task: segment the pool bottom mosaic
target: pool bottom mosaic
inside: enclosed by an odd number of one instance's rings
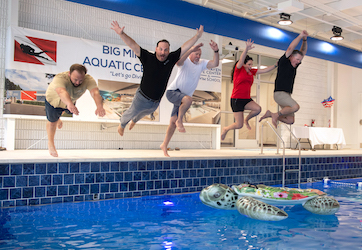
[[[278,185],[282,183],[282,175],[283,163],[282,158],[254,158],[244,159],[192,160],[166,161],[78,162],[62,163],[46,163],[0,164],[0,197],[1,207],[36,205],[67,202],[86,201],[101,199],[123,198],[156,195],[186,193],[200,191],[206,186],[216,183],[222,183],[228,185],[236,185],[246,182],[257,184]],[[310,157],[302,158],[301,182],[307,182],[307,180],[320,180],[327,176],[331,179],[341,179],[362,177],[362,156],[341,156],[339,157]],[[288,172],[286,176],[285,185],[298,183],[298,176],[296,172]],[[286,169],[298,169],[298,158],[286,158]]]

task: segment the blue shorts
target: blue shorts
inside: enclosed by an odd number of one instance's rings
[[[231,107],[233,112],[243,112],[245,110],[245,106],[251,101],[254,101],[251,99],[239,99],[231,98]]]
[[[172,103],[174,104],[174,105],[173,109],[171,113],[171,117],[176,116],[174,115],[178,116],[178,114],[179,108],[182,102],[183,97],[187,95],[183,93],[178,89],[175,90],[167,90],[166,95],[167,99]]]
[[[46,99],[45,102],[45,109],[47,118],[49,122],[57,122],[64,111],[69,114],[71,114],[71,113],[68,109],[58,108],[54,108]]]

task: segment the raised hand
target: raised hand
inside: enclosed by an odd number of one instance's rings
[[[309,34],[308,34],[306,30],[303,30],[301,33],[302,38],[305,39],[307,38]]]
[[[214,51],[218,51],[218,47],[217,43],[212,40],[211,41],[210,43],[209,43],[212,50]]]
[[[204,30],[204,29],[203,25],[199,25],[201,26],[197,29],[196,28],[197,33],[198,34],[196,34],[199,39],[202,35]]]
[[[119,35],[121,35],[122,34],[125,27],[124,25],[122,28],[121,28],[118,23],[117,21],[114,21],[110,24],[112,25],[111,29],[112,29]]]
[[[249,38],[246,42],[246,50],[248,51],[254,48],[253,44],[255,44],[253,43],[255,42],[250,39]]]

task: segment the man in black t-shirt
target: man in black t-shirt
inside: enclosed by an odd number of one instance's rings
[[[293,99],[292,100],[291,96],[293,89],[296,71],[302,60],[307,51],[307,41],[308,33],[304,30],[292,41],[287,50],[285,54],[280,58],[278,62],[278,66],[277,75],[275,80],[274,99],[279,106],[281,106],[281,110],[276,113],[272,113],[269,109],[260,119],[259,122],[266,118],[271,117],[273,125],[277,128],[277,121],[281,121],[287,124],[294,124],[294,113],[298,111],[300,107],[298,103]],[[302,40],[301,50],[294,50],[298,44]]]
[[[130,122],[129,131],[133,128],[136,123],[146,115],[153,113],[157,108],[162,97],[166,89],[170,75],[174,66],[181,56],[189,50],[202,35],[203,31],[203,26],[201,25],[194,36],[183,44],[179,49],[170,53],[169,49],[170,45],[167,40],[160,40],[157,44],[155,52],[154,54],[142,48],[131,38],[123,31],[125,27],[120,27],[117,21],[113,21],[111,29],[113,29],[121,38],[135,53],[140,60],[143,66],[143,74],[140,85],[134,97],[130,107],[122,116],[120,120],[121,122],[118,128],[118,133],[123,137],[124,130],[129,121]],[[197,46],[202,46],[202,44],[198,44]]]

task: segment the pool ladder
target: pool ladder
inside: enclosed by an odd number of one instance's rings
[[[282,187],[286,186],[285,185],[285,174],[288,172],[297,172],[298,174],[298,188],[300,188],[301,178],[301,146],[299,141],[289,128],[283,123],[280,123],[277,128],[277,130],[273,127],[274,126],[268,122],[270,121],[267,121],[262,124],[261,129],[261,153],[259,154],[263,154],[263,128],[265,124],[269,125],[269,126],[273,131],[279,139],[277,142],[277,154],[279,154],[279,142],[280,140],[283,144],[283,164],[282,183]],[[285,147],[285,143],[277,131],[280,126],[281,125],[282,125],[286,128],[296,141],[298,145],[299,151],[299,160],[298,169],[286,169]]]

